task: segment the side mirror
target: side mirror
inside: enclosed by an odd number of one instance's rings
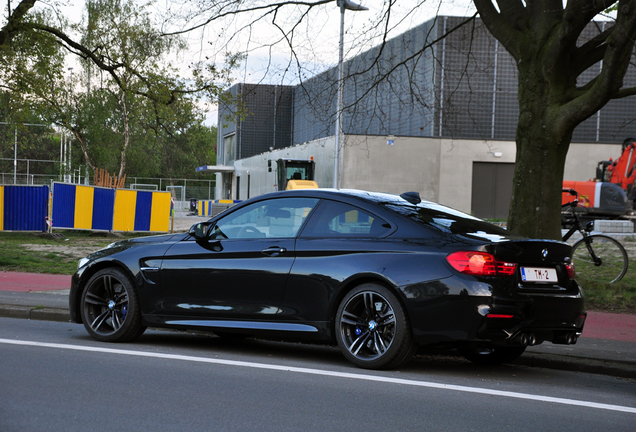
[[[207,239],[208,235],[208,231],[211,224],[210,222],[202,222],[194,225],[190,228],[189,233],[192,236],[198,240],[202,240]]]

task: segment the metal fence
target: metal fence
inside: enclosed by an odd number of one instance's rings
[[[149,190],[154,186],[159,191],[168,191],[172,193],[176,209],[189,209],[191,200],[199,201],[200,200],[211,200],[215,199],[215,180],[182,179],[149,178],[141,177],[126,177],[126,188]]]

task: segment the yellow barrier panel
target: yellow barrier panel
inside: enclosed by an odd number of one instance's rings
[[[113,226],[113,231],[134,231],[136,204],[136,200],[137,192],[133,190],[123,190],[119,189],[116,191],[115,198]]]
[[[92,227],[93,213],[94,187],[82,186],[76,186],[75,211],[74,227],[77,229],[86,229],[90,230]]]
[[[150,231],[157,232],[168,232],[169,228],[171,200],[171,195],[167,193],[152,193],[152,204],[150,224]]]

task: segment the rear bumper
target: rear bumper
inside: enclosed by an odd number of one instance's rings
[[[493,289],[484,283],[484,288],[465,295],[459,287],[465,287],[461,278],[454,277],[443,280],[449,295],[420,296],[416,301],[410,300],[407,304],[415,341],[421,344],[443,344],[458,345],[478,343],[493,345],[523,344],[523,335],[533,335],[529,342],[540,343],[547,340],[556,343],[571,343],[582,332],[586,318],[585,303],[580,286],[574,281],[568,290],[544,292],[521,292],[509,290],[510,295],[492,295]],[[479,285],[471,284],[472,288]]]
[[[574,296],[560,295],[535,295],[527,296],[524,302],[513,301],[505,299],[495,299],[493,306],[486,315],[477,333],[477,338],[505,344],[525,344],[523,335],[531,336],[532,345],[547,341],[555,343],[575,343],[578,336],[582,333],[587,315],[585,310],[584,299],[579,295]]]

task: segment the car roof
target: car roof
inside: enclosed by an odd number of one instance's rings
[[[323,189],[300,189],[285,191],[275,192],[255,197],[261,199],[289,196],[297,196],[323,198],[334,198],[338,197],[345,198],[357,198],[361,200],[378,203],[380,202],[384,203],[388,202],[398,204],[410,204],[407,200],[397,195],[388,193],[349,189],[338,189],[327,188]]]

